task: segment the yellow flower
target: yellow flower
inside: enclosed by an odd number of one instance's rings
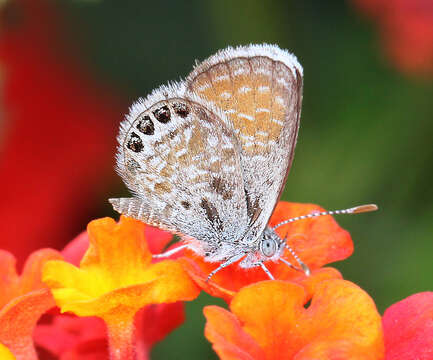
[[[3,360],[14,360],[16,359],[7,347],[0,343],[0,359]]]
[[[199,290],[177,261],[169,260],[151,264],[152,256],[148,248],[144,234],[145,224],[133,219],[121,217],[119,224],[109,217],[90,222],[88,226],[89,240],[89,247],[78,268],[64,261],[51,261],[46,264],[43,271],[43,280],[51,289],[56,302],[63,312],[72,312],[79,316],[98,316],[106,322],[108,329],[111,353],[114,359],[126,359],[133,358],[134,317],[138,310],[148,305],[174,302],[182,300],[191,300],[198,296]]]

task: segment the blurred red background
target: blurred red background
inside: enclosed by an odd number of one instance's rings
[[[1,159],[0,164],[0,187],[2,191],[2,205],[0,209],[0,247],[14,253],[21,263],[30,252],[41,247],[61,247],[83,229],[76,228],[95,208],[95,201],[106,191],[113,176],[113,162],[117,125],[126,107],[125,103],[100,80],[96,80],[80,60],[80,49],[62,28],[62,14],[51,1],[33,0],[21,0],[8,3],[1,11],[0,60],[3,80],[3,110],[6,120],[2,127]]]

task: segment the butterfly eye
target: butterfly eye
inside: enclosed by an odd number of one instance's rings
[[[260,250],[264,256],[265,255],[267,257],[271,257],[276,253],[278,246],[275,240],[269,239],[263,239],[260,243]]]

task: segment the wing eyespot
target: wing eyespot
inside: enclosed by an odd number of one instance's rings
[[[165,124],[169,122],[171,118],[171,115],[170,110],[167,105],[165,105],[153,111],[153,114],[157,120],[161,123]]]
[[[138,153],[142,151],[144,147],[144,146],[141,139],[136,133],[132,132],[129,139],[127,143],[127,148],[134,152]]]
[[[137,127],[137,129],[142,133],[146,135],[153,135],[155,130],[155,128],[153,122],[150,117],[151,116],[146,115],[138,122]]]
[[[173,108],[176,114],[183,118],[186,118],[190,112],[190,110],[188,106],[186,104],[182,103],[174,103],[173,106]]]

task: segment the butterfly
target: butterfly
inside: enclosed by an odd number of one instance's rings
[[[157,88],[149,96],[134,103],[120,126],[116,159],[118,172],[134,197],[109,199],[115,210],[125,215],[179,235],[183,244],[162,256],[187,248],[204,257],[205,261],[222,263],[208,276],[208,280],[217,272],[236,261],[243,269],[259,266],[273,279],[265,263],[280,260],[293,267],[282,255],[288,246],[268,224],[270,218],[283,190],[293,159],[300,121],[303,83],[303,69],[294,55],[274,45],[263,44],[226,48],[198,64],[184,81]],[[309,273],[308,267],[289,249],[305,273]],[[289,221],[331,213],[310,214]],[[340,211],[359,211],[355,208]]]

